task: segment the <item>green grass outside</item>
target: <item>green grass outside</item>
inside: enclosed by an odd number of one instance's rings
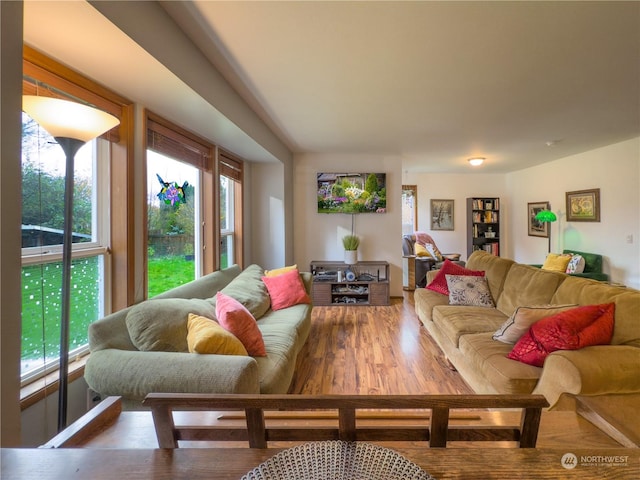
[[[61,310],[60,299],[62,262],[22,267],[22,360],[57,357],[59,355]],[[69,346],[70,350],[87,343],[87,326],[99,316],[98,308],[100,296],[100,257],[94,257],[72,261],[70,321],[69,336]]]
[[[195,279],[195,264],[193,260],[189,261],[185,260],[183,256],[174,256],[170,257],[166,257],[150,258],[148,262],[148,297],[150,298],[170,289],[186,283]]]

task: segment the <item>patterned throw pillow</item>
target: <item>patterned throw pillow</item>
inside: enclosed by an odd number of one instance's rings
[[[494,303],[485,277],[481,276],[459,275],[446,275],[446,277],[449,293],[449,304],[454,305],[478,306],[487,307],[494,307]]]
[[[570,274],[583,273],[585,266],[585,259],[581,255],[577,254],[572,254],[571,259],[568,264],[565,273]]]

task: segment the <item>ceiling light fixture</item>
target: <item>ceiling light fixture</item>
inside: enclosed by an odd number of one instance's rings
[[[474,157],[476,158],[472,158],[468,159],[468,162],[473,166],[478,166],[482,164],[484,162],[485,158],[481,157]]]

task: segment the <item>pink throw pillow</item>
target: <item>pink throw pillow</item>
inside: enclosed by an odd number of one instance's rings
[[[615,303],[592,305],[583,306],[564,311],[549,317],[544,318],[533,324],[525,335],[521,337],[507,357],[533,366],[542,367],[545,359],[551,352],[559,350],[575,350],[592,345],[603,345],[610,344],[613,333],[615,309]]]
[[[291,270],[291,271],[272,277],[261,277],[265,284],[271,299],[271,308],[275,311],[299,304],[310,304],[311,300],[306,291],[298,270]]]
[[[451,260],[446,259],[432,282],[428,284],[425,288],[448,296],[449,292],[446,277],[446,275],[457,275],[480,276],[485,276],[485,271],[476,271],[468,269],[450,261]]]
[[[217,292],[216,297],[216,316],[219,324],[228,331],[235,335],[243,344],[249,355],[254,356],[266,356],[266,350],[263,338],[255,319],[248,309],[237,300],[221,292]]]

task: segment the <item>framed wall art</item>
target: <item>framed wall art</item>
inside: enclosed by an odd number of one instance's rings
[[[543,210],[550,210],[550,202],[533,202],[528,204],[528,235],[531,236],[549,238],[549,222],[541,222],[535,218],[538,213]]]
[[[431,230],[454,230],[454,200],[432,199],[430,201],[431,226]]]
[[[600,188],[586,190],[566,192],[566,201],[567,221],[572,222],[576,222],[580,221],[587,222],[600,222]]]

